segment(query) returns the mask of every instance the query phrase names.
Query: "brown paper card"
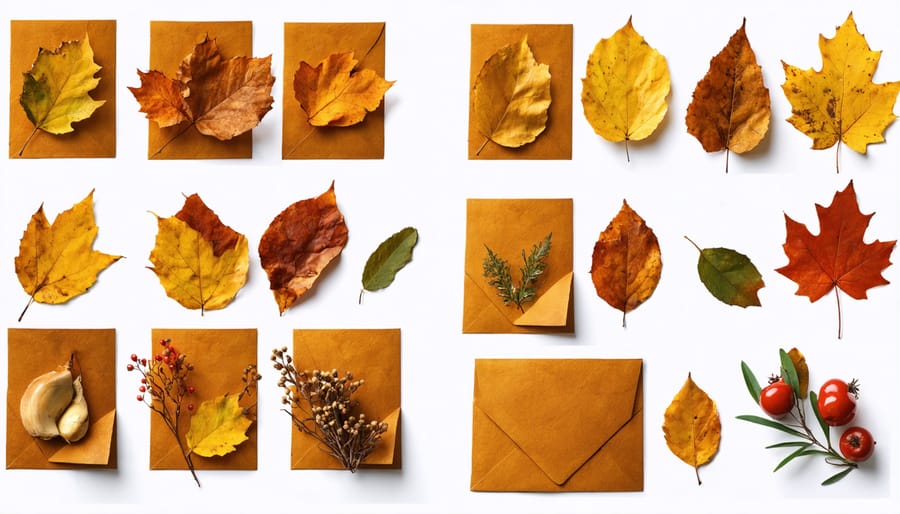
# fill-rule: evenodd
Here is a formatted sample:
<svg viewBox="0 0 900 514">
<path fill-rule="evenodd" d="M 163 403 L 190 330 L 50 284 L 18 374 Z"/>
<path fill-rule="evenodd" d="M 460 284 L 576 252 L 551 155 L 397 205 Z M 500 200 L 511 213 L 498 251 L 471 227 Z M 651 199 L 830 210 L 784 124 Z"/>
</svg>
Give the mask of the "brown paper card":
<svg viewBox="0 0 900 514">
<path fill-rule="evenodd" d="M 367 418 L 388 423 L 388 431 L 383 434 L 373 453 L 362 463 L 361 468 L 401 468 L 400 435 L 400 329 L 356 329 L 352 330 L 326 329 L 294 330 L 293 347 L 294 365 L 300 370 L 328 370 L 337 369 L 340 375 L 350 371 L 355 379 L 365 379 L 364 383 L 353 396 L 359 401 L 359 412 L 365 413 Z M 343 469 L 338 461 L 324 452 L 314 438 L 299 431 L 292 423 L 292 444 L 291 469 Z"/>
<path fill-rule="evenodd" d="M 642 361 L 638 359 L 476 359 L 473 399 L 473 417 L 471 489 L 475 491 L 531 491 L 554 492 L 579 491 L 643 491 L 643 426 Z"/>
<path fill-rule="evenodd" d="M 572 288 L 573 275 L 572 268 L 572 199 L 468 199 L 467 204 L 466 247 L 464 284 L 463 333 L 479 333 L 574 332 L 574 314 Z M 524 314 L 514 305 L 503 305 L 502 300 L 483 274 L 483 261 L 486 256 L 485 244 L 496 254 L 509 262 L 515 280 L 519 280 L 518 269 L 522 263 L 521 251 L 529 253 L 533 245 L 541 241 L 552 231 L 551 248 L 546 260 L 547 266 L 537 283 L 537 297 L 534 302 L 523 304 Z"/>
<path fill-rule="evenodd" d="M 284 23 L 285 75 L 283 86 L 283 124 L 282 159 L 382 159 L 384 155 L 384 104 L 374 111 L 367 114 L 361 123 L 346 127 L 314 127 L 307 123 L 307 116 L 294 95 L 293 78 L 302 60 L 314 67 L 330 54 L 352 52 L 358 61 L 357 69 L 372 69 L 384 78 L 385 71 L 385 22 L 371 23 Z"/>
<path fill-rule="evenodd" d="M 10 27 L 10 59 L 9 158 L 111 158 L 116 156 L 116 20 L 52 20 L 28 21 L 12 20 Z M 87 119 L 73 124 L 74 131 L 67 134 L 56 135 L 38 131 L 24 149 L 23 155 L 18 155 L 34 128 L 19 102 L 23 85 L 23 74 L 30 70 L 40 48 L 55 50 L 63 41 L 82 40 L 87 33 L 94 55 L 94 61 L 103 68 L 95 75 L 101 79 L 96 88 L 88 94 L 95 100 L 105 100 L 105 104 L 101 106 Z"/>
<path fill-rule="evenodd" d="M 195 46 L 207 37 L 215 39 L 221 54 L 225 59 L 237 56 L 252 56 L 252 21 L 203 22 L 150 21 L 150 69 L 159 71 L 170 77 L 174 77 L 180 64 L 186 56 L 192 53 Z M 227 159 L 252 157 L 252 130 L 226 141 L 220 141 L 214 137 L 201 134 L 193 127 L 186 128 L 188 121 L 173 127 L 160 128 L 155 122 L 148 120 L 148 159 Z M 135 83 L 139 85 L 139 78 L 135 75 Z"/>
<path fill-rule="evenodd" d="M 471 29 L 471 54 L 469 92 L 468 158 L 485 160 L 500 159 L 572 159 L 572 79 L 573 25 L 488 25 L 472 24 Z M 517 148 L 508 148 L 490 142 L 476 155 L 486 138 L 478 132 L 473 122 L 472 88 L 484 62 L 504 46 L 520 42 L 525 35 L 537 63 L 548 64 L 551 77 L 551 100 L 546 128 L 534 141 Z"/>
<path fill-rule="evenodd" d="M 257 363 L 257 329 L 169 329 L 157 328 L 152 330 L 152 344 L 148 359 L 161 352 L 160 339 L 171 339 L 171 343 L 195 367 L 189 376 L 189 383 L 196 388 L 191 401 L 197 408 L 203 401 L 211 400 L 224 394 L 238 394 L 243 388 L 242 373 L 246 365 Z M 188 469 L 172 433 L 167 427 L 160 415 L 150 412 L 150 469 Z M 216 469 L 257 470 L 257 422 L 247 430 L 248 439 L 236 447 L 236 451 L 220 457 L 191 456 L 196 470 Z M 190 415 L 183 415 L 178 428 L 183 440 L 190 426 Z M 133 373 L 130 377 L 137 389 L 139 376 Z"/>
<path fill-rule="evenodd" d="M 39 469 L 116 468 L 115 408 L 116 368 L 115 329 L 8 329 L 7 448 L 7 469 Z M 33 379 L 66 363 L 73 351 L 75 355 L 73 367 L 74 374 L 81 373 L 90 419 L 90 427 L 84 439 L 70 445 L 59 437 L 46 441 L 31 437 L 22 426 L 19 404 L 24 391 Z"/>
</svg>

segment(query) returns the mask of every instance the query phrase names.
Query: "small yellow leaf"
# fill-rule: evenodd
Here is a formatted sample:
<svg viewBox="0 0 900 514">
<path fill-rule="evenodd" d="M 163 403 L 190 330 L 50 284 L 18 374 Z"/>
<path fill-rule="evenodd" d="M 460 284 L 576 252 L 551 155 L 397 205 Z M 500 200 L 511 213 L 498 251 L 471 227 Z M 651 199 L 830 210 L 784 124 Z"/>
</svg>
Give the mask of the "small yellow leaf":
<svg viewBox="0 0 900 514">
<path fill-rule="evenodd" d="M 681 389 L 675 396 L 665 412 L 663 428 L 667 444 L 672 453 L 688 464 L 694 467 L 699 486 L 700 482 L 698 467 L 712 460 L 718 450 L 721 432 L 721 423 L 715 403 L 705 392 L 694 383 L 689 372 L 688 377 Z"/>
<path fill-rule="evenodd" d="M 254 422 L 244 414 L 243 409 L 238 403 L 237 395 L 225 395 L 212 400 L 203 401 L 190 421 L 190 428 L 186 435 L 187 448 L 194 453 L 203 457 L 223 456 L 236 450 L 236 446 L 247 440 L 246 431 Z"/>
</svg>

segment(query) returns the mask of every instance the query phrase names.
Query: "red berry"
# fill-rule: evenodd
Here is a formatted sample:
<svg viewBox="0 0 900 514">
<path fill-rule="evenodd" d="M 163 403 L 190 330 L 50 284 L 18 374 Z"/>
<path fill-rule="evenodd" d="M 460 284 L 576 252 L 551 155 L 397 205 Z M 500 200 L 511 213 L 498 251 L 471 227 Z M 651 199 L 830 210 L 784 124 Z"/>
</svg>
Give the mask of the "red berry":
<svg viewBox="0 0 900 514">
<path fill-rule="evenodd" d="M 142 377 L 141 380 L 140 380 L 142 384 L 146 384 L 147 383 L 147 379 L 144 377 Z"/>
<path fill-rule="evenodd" d="M 194 409 L 194 405 L 193 403 L 189 403 L 188 406 L 187 405 L 189 411 L 192 411 Z"/>
<path fill-rule="evenodd" d="M 138 358 L 136 354 L 132 353 L 130 357 L 133 362 L 137 362 Z"/>
<path fill-rule="evenodd" d="M 147 364 L 147 359 L 143 358 L 141 358 L 140 361 L 142 366 L 146 366 Z"/>
<path fill-rule="evenodd" d="M 195 391 L 195 387 L 193 386 L 189 386 L 188 389 L 188 393 L 193 394 Z"/>
<path fill-rule="evenodd" d="M 764 412 L 774 419 L 781 419 L 790 412 L 794 405 L 794 398 L 793 391 L 790 385 L 780 379 L 765 387 L 761 392 L 760 397 L 760 405 Z"/>
<path fill-rule="evenodd" d="M 139 387 L 139 391 L 143 393 L 144 392 L 146 392 L 146 387 L 142 385 L 142 386 Z"/>
<path fill-rule="evenodd" d="M 137 401 L 142 402 L 144 399 L 143 395 L 140 395 L 140 394 L 136 396 Z"/>
<path fill-rule="evenodd" d="M 133 371 L 134 369 L 134 368 L 133 364 L 128 363 L 126 367 L 127 371 Z"/>
<path fill-rule="evenodd" d="M 854 426 L 845 430 L 841 437 L 839 445 L 840 451 L 847 460 L 854 462 L 862 462 L 868 459 L 873 454 L 875 446 L 875 441 L 869 431 L 862 427 Z"/>
<path fill-rule="evenodd" d="M 158 354 L 154 357 L 156 361 L 162 361 L 162 356 L 159 354 Z"/>
<path fill-rule="evenodd" d="M 163 340 L 160 340 L 160 345 L 164 347 L 168 345 L 169 341 L 170 340 L 165 339 L 161 339 Z"/>
</svg>

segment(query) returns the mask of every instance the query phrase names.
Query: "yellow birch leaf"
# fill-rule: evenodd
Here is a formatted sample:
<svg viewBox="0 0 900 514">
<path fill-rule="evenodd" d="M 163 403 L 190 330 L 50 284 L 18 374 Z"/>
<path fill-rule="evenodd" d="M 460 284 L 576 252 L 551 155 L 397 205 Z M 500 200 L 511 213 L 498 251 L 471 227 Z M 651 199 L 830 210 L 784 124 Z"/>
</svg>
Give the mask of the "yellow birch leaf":
<svg viewBox="0 0 900 514">
<path fill-rule="evenodd" d="M 98 274 L 121 257 L 93 250 L 93 243 L 99 231 L 94 219 L 92 190 L 82 201 L 57 216 L 51 224 L 46 217 L 42 205 L 32 217 L 20 242 L 19 253 L 15 258 L 15 270 L 21 286 L 30 297 L 28 303 L 19 318 L 21 320 L 31 303 L 62 304 L 85 292 L 96 282 Z"/>
<path fill-rule="evenodd" d="M 700 484 L 699 467 L 710 462 L 718 450 L 721 433 L 721 423 L 715 402 L 700 388 L 695 384 L 689 373 L 686 381 L 665 411 L 663 429 L 667 445 L 673 454 L 695 469 L 698 485 Z"/>
<path fill-rule="evenodd" d="M 627 142 L 641 140 L 650 136 L 663 119 L 667 111 L 667 99 L 670 89 L 670 75 L 665 57 L 647 43 L 641 35 L 635 31 L 630 17 L 627 24 L 607 39 L 601 39 L 588 59 L 586 77 L 582 79 L 582 100 L 585 117 L 598 135 L 611 142 L 626 142 L 626 156 L 628 149 Z"/>
<path fill-rule="evenodd" d="M 185 437 L 188 449 L 194 453 L 203 457 L 223 456 L 235 451 L 237 446 L 248 439 L 246 431 L 254 422 L 244 414 L 243 408 L 239 405 L 237 395 L 225 395 L 212 400 L 204 401 L 190 420 L 190 428 Z"/>
<path fill-rule="evenodd" d="M 868 144 L 884 142 L 883 131 L 898 117 L 892 113 L 900 88 L 900 81 L 875 84 L 872 79 L 880 59 L 881 51 L 872 51 L 863 35 L 859 33 L 851 12 L 845 22 L 836 29 L 835 37 L 829 40 L 820 34 L 819 46 L 823 61 L 821 71 L 803 70 L 782 61 L 786 79 L 782 88 L 792 107 L 792 115 L 787 119 L 795 128 L 813 139 L 813 149 L 826 149 L 837 144 L 836 167 L 839 171 L 839 153 L 841 140 L 854 151 L 865 154 Z"/>
<path fill-rule="evenodd" d="M 476 154 L 480 153 L 489 140 L 504 147 L 517 148 L 532 142 L 545 130 L 551 101 L 550 86 L 551 77 L 548 64 L 537 63 L 525 35 L 520 42 L 503 47 L 486 60 L 475 80 L 472 97 L 475 128 L 486 138 Z"/>
</svg>

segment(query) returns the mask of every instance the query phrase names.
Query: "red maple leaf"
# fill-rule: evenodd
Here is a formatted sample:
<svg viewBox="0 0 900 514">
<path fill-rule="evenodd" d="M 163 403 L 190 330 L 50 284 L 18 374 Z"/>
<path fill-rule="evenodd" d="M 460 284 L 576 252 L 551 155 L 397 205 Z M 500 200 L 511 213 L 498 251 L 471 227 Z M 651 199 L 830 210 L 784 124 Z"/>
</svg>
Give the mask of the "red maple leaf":
<svg viewBox="0 0 900 514">
<path fill-rule="evenodd" d="M 820 233 L 814 236 L 805 225 L 794 220 L 785 214 L 786 228 L 786 241 L 782 247 L 789 259 L 789 264 L 775 270 L 798 284 L 796 295 L 807 296 L 813 303 L 835 288 L 838 310 L 838 339 L 842 334 L 839 288 L 854 299 L 866 299 L 869 288 L 890 283 L 880 273 L 891 264 L 889 258 L 897 241 L 864 243 L 863 237 L 874 213 L 863 215 L 859 209 L 852 180 L 844 191 L 835 193 L 832 204 L 826 208 L 816 203 L 816 210 L 819 221 Z"/>
</svg>

